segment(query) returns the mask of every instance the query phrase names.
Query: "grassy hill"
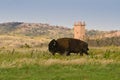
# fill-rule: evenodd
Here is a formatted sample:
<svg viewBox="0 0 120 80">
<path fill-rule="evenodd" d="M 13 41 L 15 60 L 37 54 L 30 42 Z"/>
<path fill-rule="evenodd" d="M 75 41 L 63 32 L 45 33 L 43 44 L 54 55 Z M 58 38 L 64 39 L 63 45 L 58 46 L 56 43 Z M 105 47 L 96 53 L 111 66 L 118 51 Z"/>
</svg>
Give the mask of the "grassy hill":
<svg viewBox="0 0 120 80">
<path fill-rule="evenodd" d="M 64 37 L 73 37 L 73 31 L 71 29 L 63 27 L 64 26 L 55 26 L 47 24 L 37 23 L 30 23 L 16 22 L 10 22 L 8 23 L 4 23 L 0 24 L 0 34 L 16 35 L 31 36 L 35 36 L 33 37 L 38 36 L 39 36 L 47 38 L 52 38 L 55 37 L 53 38 Z"/>
<path fill-rule="evenodd" d="M 32 23 L 16 22 L 10 22 L 6 23 L 1 23 L 0 26 L 0 34 L 16 35 L 32 36 L 40 36 L 50 38 L 55 37 L 53 38 L 66 37 L 73 37 L 73 29 L 62 26 L 59 26 L 42 23 Z M 113 31 L 107 31 L 91 30 L 86 30 L 86 35 L 91 38 L 100 38 L 109 37 L 113 37 L 118 36 L 116 37 L 120 36 L 120 32 L 119 30 Z"/>
<path fill-rule="evenodd" d="M 7 34 L 11 33 L 11 32 L 16 30 L 19 25 L 23 23 L 21 22 L 9 22 L 7 23 L 1 23 L 0 26 L 0 34 Z"/>
</svg>

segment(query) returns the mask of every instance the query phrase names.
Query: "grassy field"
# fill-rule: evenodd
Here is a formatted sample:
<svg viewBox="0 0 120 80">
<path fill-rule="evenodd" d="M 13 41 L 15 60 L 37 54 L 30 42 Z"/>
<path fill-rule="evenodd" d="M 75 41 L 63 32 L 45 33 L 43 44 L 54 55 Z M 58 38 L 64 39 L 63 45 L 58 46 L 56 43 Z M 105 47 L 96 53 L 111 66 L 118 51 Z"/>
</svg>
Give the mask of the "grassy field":
<svg viewBox="0 0 120 80">
<path fill-rule="evenodd" d="M 85 56 L 81 56 L 76 54 L 72 54 L 69 56 L 64 56 L 66 55 L 60 56 L 62 55 L 57 54 L 54 56 L 52 56 L 45 48 L 44 50 L 39 48 L 27 48 L 11 49 L 7 49 L 1 48 L 0 51 L 0 80 L 119 80 L 120 78 L 120 48 L 118 47 L 113 46 L 109 47 L 93 48 L 90 48 L 89 54 L 90 52 L 90 55 L 89 56 L 83 55 Z"/>
</svg>

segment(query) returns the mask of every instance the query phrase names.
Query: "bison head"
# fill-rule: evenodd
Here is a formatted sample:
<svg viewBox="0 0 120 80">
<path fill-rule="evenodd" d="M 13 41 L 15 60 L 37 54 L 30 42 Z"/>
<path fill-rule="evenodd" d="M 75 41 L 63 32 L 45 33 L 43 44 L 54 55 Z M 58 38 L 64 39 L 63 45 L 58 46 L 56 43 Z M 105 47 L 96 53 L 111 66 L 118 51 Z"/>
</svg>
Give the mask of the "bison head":
<svg viewBox="0 0 120 80">
<path fill-rule="evenodd" d="M 54 56 L 55 52 L 57 52 L 57 46 L 58 44 L 56 40 L 54 39 L 52 40 L 51 40 L 48 46 L 49 51 L 50 51 Z"/>
</svg>

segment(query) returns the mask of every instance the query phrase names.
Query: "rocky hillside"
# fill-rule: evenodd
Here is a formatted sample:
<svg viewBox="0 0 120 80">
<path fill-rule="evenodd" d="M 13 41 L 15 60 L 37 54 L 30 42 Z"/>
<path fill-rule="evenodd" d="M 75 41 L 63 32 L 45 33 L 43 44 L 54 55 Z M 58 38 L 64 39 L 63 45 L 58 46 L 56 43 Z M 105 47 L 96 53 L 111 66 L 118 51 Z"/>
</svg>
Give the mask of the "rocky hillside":
<svg viewBox="0 0 120 80">
<path fill-rule="evenodd" d="M 1 36 L 3 34 L 13 35 L 17 35 L 32 36 L 38 36 L 47 38 L 51 38 L 55 37 L 53 38 L 66 37 L 73 37 L 73 29 L 67 28 L 62 26 L 58 26 L 46 24 L 40 23 L 31 23 L 15 22 L 10 22 L 6 23 L 1 23 L 0 26 L 0 32 Z M 91 30 L 86 30 L 86 33 L 87 37 L 92 38 L 90 39 L 103 38 L 110 37 L 108 38 L 113 37 L 119 37 L 120 35 L 120 30 L 116 31 L 107 31 Z"/>
<path fill-rule="evenodd" d="M 7 23 L 1 23 L 0 26 L 0 34 L 7 34 L 11 33 L 11 32 L 16 30 L 17 29 L 19 25 L 24 24 L 21 22 L 11 22 Z"/>
<path fill-rule="evenodd" d="M 55 37 L 53 38 L 64 37 L 73 37 L 73 30 L 68 28 L 66 28 L 62 26 L 56 26 L 47 24 L 37 23 L 30 23 L 16 22 L 11 22 L 7 23 L 1 23 L 0 26 L 0 34 L 16 35 L 33 36 L 39 36 L 49 38 Z"/>
<path fill-rule="evenodd" d="M 120 30 L 110 31 L 106 31 L 92 30 L 88 30 L 90 31 L 86 31 L 87 38 L 88 37 L 91 39 L 98 39 L 107 38 L 116 37 L 120 37 Z"/>
</svg>

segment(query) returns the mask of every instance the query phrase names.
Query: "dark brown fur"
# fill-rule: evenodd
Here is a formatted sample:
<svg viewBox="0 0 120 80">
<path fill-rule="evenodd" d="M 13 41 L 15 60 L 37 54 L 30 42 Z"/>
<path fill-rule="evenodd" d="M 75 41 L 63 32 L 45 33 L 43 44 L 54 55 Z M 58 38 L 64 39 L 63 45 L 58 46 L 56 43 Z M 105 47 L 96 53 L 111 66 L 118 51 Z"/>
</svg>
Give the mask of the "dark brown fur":
<svg viewBox="0 0 120 80">
<path fill-rule="evenodd" d="M 60 38 L 56 40 L 54 40 L 54 39 L 50 41 L 49 45 L 48 46 L 50 52 L 54 55 L 56 53 L 60 53 L 62 56 L 62 54 L 66 53 L 67 56 L 71 54 L 69 53 L 80 53 L 80 55 L 84 55 L 82 54 L 84 53 L 88 55 L 87 51 L 90 50 L 88 48 L 88 44 L 85 42 L 77 39 L 71 38 Z"/>
</svg>

